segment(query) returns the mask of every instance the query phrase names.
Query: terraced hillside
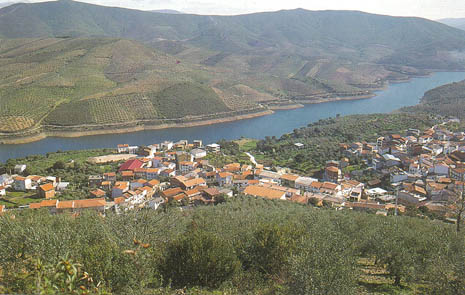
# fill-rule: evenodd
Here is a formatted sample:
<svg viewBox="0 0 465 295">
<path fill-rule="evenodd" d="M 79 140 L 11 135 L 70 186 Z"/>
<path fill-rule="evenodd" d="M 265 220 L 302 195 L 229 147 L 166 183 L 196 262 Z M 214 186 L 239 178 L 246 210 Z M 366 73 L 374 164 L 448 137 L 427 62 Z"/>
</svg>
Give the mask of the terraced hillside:
<svg viewBox="0 0 465 295">
<path fill-rule="evenodd" d="M 0 57 L 0 137 L 35 132 L 70 128 L 90 130 L 104 126 L 141 125 L 153 125 L 219 118 L 264 110 L 267 106 L 278 107 L 294 106 L 298 103 L 314 103 L 336 99 L 368 96 L 391 80 L 400 81 L 437 70 L 465 70 L 465 31 L 424 19 L 383 16 L 354 11 L 307 11 L 302 9 L 235 16 L 210 16 L 161 13 L 99 6 L 67 0 L 49 2 L 16 4 L 0 9 Z"/>
<path fill-rule="evenodd" d="M 190 63 L 203 65 L 214 68 L 218 71 L 231 73 L 234 83 L 222 87 L 234 87 L 236 80 L 247 81 L 247 86 L 275 96 L 310 102 L 341 96 L 353 96 L 366 95 L 367 91 L 381 87 L 386 80 L 406 80 L 409 76 L 425 74 L 429 70 L 465 70 L 465 63 L 458 53 L 465 50 L 465 32 L 439 23 L 424 19 L 376 15 L 353 11 L 309 11 L 301 9 L 234 16 L 209 16 L 182 14 L 169 14 L 99 6 L 67 0 L 40 3 L 18 4 L 0 9 L 0 37 L 7 38 L 103 36 L 136 40 Z"/>
<path fill-rule="evenodd" d="M 225 103 L 225 94 L 232 91 L 216 91 L 211 87 L 212 75 L 217 79 L 222 76 L 205 67 L 189 64 L 133 41 L 104 38 L 48 38 L 44 39 L 26 39 L 0 40 L 0 133 L 13 133 L 45 125 L 64 126 L 123 123 L 147 120 L 180 119 L 215 114 L 225 114 L 257 107 L 246 102 L 239 104 Z"/>
</svg>

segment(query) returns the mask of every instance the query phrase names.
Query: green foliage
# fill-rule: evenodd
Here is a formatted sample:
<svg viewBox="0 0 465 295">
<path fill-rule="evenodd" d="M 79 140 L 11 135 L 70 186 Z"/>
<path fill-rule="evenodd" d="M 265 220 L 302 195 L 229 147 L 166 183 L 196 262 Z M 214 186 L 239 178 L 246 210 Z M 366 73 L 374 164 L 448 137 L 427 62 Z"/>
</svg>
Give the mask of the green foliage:
<svg viewBox="0 0 465 295">
<path fill-rule="evenodd" d="M 163 118 L 181 118 L 189 115 L 193 116 L 208 113 L 215 113 L 231 111 L 212 89 L 208 87 L 191 83 L 180 83 L 167 88 L 159 93 L 155 94 L 150 97 L 154 105 L 159 111 Z"/>
<path fill-rule="evenodd" d="M 270 224 L 258 224 L 251 238 L 250 244 L 246 244 L 245 248 L 242 252 L 241 260 L 242 260 L 245 268 L 254 270 L 268 276 L 278 276 L 282 274 L 281 272 L 285 266 L 288 259 L 296 251 L 298 239 L 303 235 L 302 229 L 294 224 L 286 224 L 282 225 Z"/>
<path fill-rule="evenodd" d="M 78 217 L 66 215 L 51 215 L 46 211 L 18 211 L 0 216 L 0 247 L 2 251 L 0 258 L 0 293 L 35 293 L 38 281 L 36 262 L 40 259 L 41 265 L 53 266 L 40 277 L 51 278 L 50 274 L 62 268 L 57 266 L 63 257 L 78 265 L 78 279 L 86 272 L 93 281 L 86 289 L 97 285 L 114 294 L 176 294 L 176 288 L 185 288 L 185 294 L 342 294 L 380 294 L 398 294 L 421 284 L 421 294 L 462 294 L 465 274 L 464 237 L 456 234 L 454 226 L 439 222 L 407 217 L 387 217 L 344 211 L 324 210 L 283 201 L 275 201 L 239 196 L 216 206 L 199 207 L 193 210 L 181 211 L 177 208 L 155 211 L 145 210 L 118 215 L 109 213 L 104 217 L 92 212 L 85 212 Z M 365 267 L 359 263 L 360 259 L 373 261 L 376 270 L 387 277 L 383 289 L 371 287 L 366 281 L 380 279 L 377 275 L 364 275 Z M 71 285 L 80 287 L 82 281 L 70 280 L 64 275 L 52 285 L 66 286 Z M 402 287 L 394 286 L 399 281 Z"/>
<path fill-rule="evenodd" d="M 465 119 L 464 115 L 465 111 L 464 101 L 465 99 L 465 81 L 460 81 L 462 82 L 453 83 L 441 86 L 426 92 L 419 105 L 403 109 L 406 111 L 413 112 L 426 112 L 447 117 L 452 116 L 461 119 Z"/>
<path fill-rule="evenodd" d="M 167 247 L 167 252 L 161 266 L 161 273 L 164 279 L 167 283 L 176 288 L 191 287 L 195 286 L 215 288 L 219 287 L 222 283 L 230 279 L 240 269 L 240 263 L 230 243 L 210 233 L 194 228 L 170 243 Z"/>
<path fill-rule="evenodd" d="M 356 282 L 359 275 L 356 268 L 355 257 L 350 247 L 346 245 L 347 241 L 340 233 L 334 230 L 327 230 L 315 229 L 310 236 L 305 238 L 299 245 L 298 250 L 290 259 L 288 274 L 289 278 L 290 294 L 312 294 L 316 295 L 331 294 L 355 294 Z"/>
<path fill-rule="evenodd" d="M 26 271 L 22 273 L 15 273 L 7 279 L 9 285 L 16 286 L 6 291 L 11 292 L 24 292 L 32 294 L 77 294 L 81 295 L 94 294 L 110 294 L 99 284 L 95 284 L 93 278 L 89 277 L 88 273 L 82 270 L 82 266 L 71 259 L 66 257 L 61 259 L 55 264 L 45 264 L 39 259 L 30 259 L 24 262 Z"/>
</svg>

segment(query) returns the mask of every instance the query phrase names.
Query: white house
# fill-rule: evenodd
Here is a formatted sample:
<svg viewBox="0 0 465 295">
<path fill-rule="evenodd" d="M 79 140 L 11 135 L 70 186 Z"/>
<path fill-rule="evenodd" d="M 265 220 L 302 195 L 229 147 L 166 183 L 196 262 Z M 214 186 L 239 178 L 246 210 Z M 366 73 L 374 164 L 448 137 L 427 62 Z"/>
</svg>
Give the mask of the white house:
<svg viewBox="0 0 465 295">
<path fill-rule="evenodd" d="M 385 165 L 386 167 L 390 167 L 399 166 L 401 164 L 401 160 L 398 158 L 390 154 L 384 154 L 383 157 L 385 161 Z"/>
<path fill-rule="evenodd" d="M 210 144 L 206 146 L 206 149 L 211 152 L 219 152 L 221 147 L 219 147 L 221 146 L 215 143 L 212 144 Z"/>
<path fill-rule="evenodd" d="M 158 179 L 160 174 L 160 169 L 156 168 L 149 168 L 147 169 L 146 170 L 146 176 L 147 180 L 149 180 Z"/>
<path fill-rule="evenodd" d="M 191 151 L 191 155 L 196 159 L 199 159 L 207 156 L 207 152 L 205 150 L 201 149 L 194 149 Z"/>
<path fill-rule="evenodd" d="M 116 183 L 112 190 L 112 197 L 113 199 L 119 197 L 120 197 L 126 192 L 129 190 L 129 182 L 116 182 Z"/>
<path fill-rule="evenodd" d="M 430 172 L 431 172 L 438 175 L 449 175 L 449 166 L 445 164 L 441 163 L 437 164 L 435 164 L 432 168 Z"/>
<path fill-rule="evenodd" d="M 14 178 L 14 182 L 13 186 L 15 190 L 20 191 L 32 190 L 32 182 L 30 178 L 20 177 L 22 176 L 18 176 Z"/>
<path fill-rule="evenodd" d="M 164 199 L 162 197 L 158 197 L 158 198 L 151 199 L 147 204 L 147 206 L 151 209 L 156 210 L 164 203 Z"/>
<path fill-rule="evenodd" d="M 28 165 L 22 164 L 18 164 L 20 165 L 15 165 L 14 170 L 14 171 L 16 174 L 20 174 L 24 172 L 26 170 L 27 166 Z"/>
<path fill-rule="evenodd" d="M 281 184 L 281 175 L 275 172 L 272 171 L 262 170 L 258 176 L 259 180 L 264 180 L 267 182 L 273 182 L 277 184 Z"/>
<path fill-rule="evenodd" d="M 171 150 L 173 148 L 174 144 L 172 141 L 163 141 L 165 142 L 161 143 L 161 148 L 165 150 Z"/>
<path fill-rule="evenodd" d="M 5 186 L 5 187 L 10 185 L 13 184 L 14 180 L 11 176 L 7 174 L 2 174 L 4 175 L 0 175 L 0 186 Z"/>
<path fill-rule="evenodd" d="M 316 181 L 318 180 L 313 178 L 307 177 L 298 177 L 295 181 L 295 188 L 303 191 L 308 192 L 312 191 L 312 187 L 311 184 Z"/>
<path fill-rule="evenodd" d="M 163 159 L 162 157 L 154 157 L 152 160 L 152 167 L 157 168 L 162 167 Z"/>
<path fill-rule="evenodd" d="M 400 170 L 391 173 L 390 176 L 390 182 L 392 183 L 396 183 L 404 181 L 408 179 L 408 175 L 405 171 L 398 169 Z"/>
</svg>

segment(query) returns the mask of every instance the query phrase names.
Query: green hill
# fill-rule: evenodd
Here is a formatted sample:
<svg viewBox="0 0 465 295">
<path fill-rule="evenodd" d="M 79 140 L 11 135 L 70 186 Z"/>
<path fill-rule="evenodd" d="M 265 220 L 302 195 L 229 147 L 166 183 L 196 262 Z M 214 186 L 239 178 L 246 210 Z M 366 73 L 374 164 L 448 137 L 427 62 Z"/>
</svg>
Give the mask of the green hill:
<svg viewBox="0 0 465 295">
<path fill-rule="evenodd" d="M 441 86 L 426 92 L 419 105 L 403 109 L 407 111 L 418 112 L 426 112 L 438 115 L 455 117 L 461 119 L 465 119 L 465 81 L 460 81 L 462 82 L 453 83 Z"/>
<path fill-rule="evenodd" d="M 49 2 L 16 4 L 0 9 L 0 119 L 0 135 L 62 126 L 87 125 L 86 129 L 123 122 L 156 124 L 205 117 L 213 118 L 233 112 L 249 112 L 261 109 L 258 104 L 278 105 L 296 102 L 318 102 L 334 98 L 366 95 L 383 86 L 387 80 L 404 80 L 413 75 L 425 74 L 431 70 L 465 70 L 465 62 L 460 53 L 465 49 L 465 32 L 442 24 L 424 19 L 383 16 L 354 11 L 309 11 L 301 9 L 234 16 L 210 16 L 160 13 L 102 6 L 65 0 Z M 81 114 L 73 114 L 74 110 L 79 110 Z"/>
<path fill-rule="evenodd" d="M 178 62 L 175 58 L 153 50 L 133 41 L 105 38 L 51 39 L 25 39 L 3 40 L 0 44 L 0 132 L 15 132 L 42 125 L 52 125 L 67 126 L 87 124 L 103 124 L 195 116 L 233 111 L 212 88 L 205 83 L 211 74 L 198 66 Z M 184 105 L 190 101 L 190 105 L 181 112 L 176 112 L 176 106 Z"/>
</svg>

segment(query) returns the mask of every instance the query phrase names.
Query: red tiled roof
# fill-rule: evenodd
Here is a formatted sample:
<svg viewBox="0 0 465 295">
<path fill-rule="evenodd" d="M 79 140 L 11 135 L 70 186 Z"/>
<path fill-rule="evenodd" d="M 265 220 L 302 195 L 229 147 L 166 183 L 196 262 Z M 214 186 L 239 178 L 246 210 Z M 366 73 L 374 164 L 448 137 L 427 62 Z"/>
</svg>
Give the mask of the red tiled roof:
<svg viewBox="0 0 465 295">
<path fill-rule="evenodd" d="M 137 159 L 134 159 L 126 161 L 124 164 L 123 164 L 120 166 L 119 171 L 133 170 L 137 168 L 141 168 L 143 164 L 143 162 Z"/>
</svg>

